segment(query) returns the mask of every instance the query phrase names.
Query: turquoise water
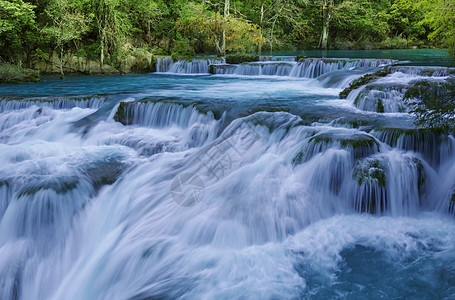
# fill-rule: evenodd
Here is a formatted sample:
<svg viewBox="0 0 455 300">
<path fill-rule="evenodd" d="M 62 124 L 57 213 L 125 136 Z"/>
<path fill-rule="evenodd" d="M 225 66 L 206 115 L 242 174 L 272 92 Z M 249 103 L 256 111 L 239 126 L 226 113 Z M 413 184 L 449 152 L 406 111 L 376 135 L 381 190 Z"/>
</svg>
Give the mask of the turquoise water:
<svg viewBox="0 0 455 300">
<path fill-rule="evenodd" d="M 392 49 L 390 50 L 316 50 L 272 52 L 272 55 L 277 56 L 287 56 L 304 55 L 312 57 L 343 58 L 353 58 L 390 59 L 402 61 L 404 65 L 427 66 L 440 66 L 451 67 L 455 66 L 455 61 L 448 54 L 446 50 L 440 49 Z M 263 55 L 268 55 L 268 53 L 263 53 Z"/>
<path fill-rule="evenodd" d="M 382 56 L 377 52 L 328 52 L 320 55 L 353 59 L 314 59 L 297 64 L 288 52 L 271 59 L 239 65 L 226 65 L 223 61 L 204 58 L 177 62 L 161 57 L 159 72 L 139 75 L 91 76 L 44 77 L 41 83 L 0 86 L 0 299 L 388 299 L 455 299 L 455 225 L 452 199 L 455 186 L 455 137 L 449 133 L 417 130 L 403 98 L 406 90 L 420 80 L 441 82 L 453 77 L 453 69 L 435 67 L 441 55 L 434 50 L 390 51 L 394 57 Z M 351 92 L 345 100 L 339 97 L 340 92 L 358 77 L 390 66 L 390 73 Z M 217 74 L 208 74 L 211 63 Z M 402 64 L 410 59 L 416 67 Z"/>
</svg>

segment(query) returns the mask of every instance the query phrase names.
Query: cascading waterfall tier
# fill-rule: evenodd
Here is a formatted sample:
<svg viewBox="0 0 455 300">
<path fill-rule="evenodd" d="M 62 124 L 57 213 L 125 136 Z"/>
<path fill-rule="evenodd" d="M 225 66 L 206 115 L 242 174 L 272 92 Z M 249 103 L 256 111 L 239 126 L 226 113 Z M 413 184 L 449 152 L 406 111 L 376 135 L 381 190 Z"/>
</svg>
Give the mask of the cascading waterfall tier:
<svg viewBox="0 0 455 300">
<path fill-rule="evenodd" d="M 209 65 L 221 64 L 225 63 L 223 58 L 195 58 L 181 59 L 176 62 L 173 61 L 172 57 L 157 57 L 157 72 L 164 72 L 174 74 L 209 74 Z"/>
<path fill-rule="evenodd" d="M 243 63 L 238 65 L 232 64 L 226 64 L 223 58 L 204 58 L 181 59 L 176 62 L 173 61 L 171 57 L 159 57 L 157 60 L 157 72 L 164 72 L 172 74 L 217 74 L 251 76 L 282 76 L 302 78 L 316 78 L 324 74 L 338 70 L 348 70 L 356 68 L 376 68 L 392 64 L 394 61 L 385 59 L 381 60 L 375 59 L 362 59 L 358 60 L 348 59 L 310 58 L 297 62 L 295 62 L 293 57 L 287 58 L 279 58 L 261 57 L 259 62 Z"/>
<path fill-rule="evenodd" d="M 211 74 L 228 74 L 248 76 L 282 76 L 302 78 L 316 78 L 327 73 L 339 70 L 347 70 L 357 68 L 375 68 L 392 64 L 394 62 L 390 60 L 363 59 L 361 60 L 335 59 L 308 58 L 303 61 L 298 62 L 286 61 L 270 61 L 247 63 L 236 65 L 229 65 L 223 64 L 210 66 Z"/>
<path fill-rule="evenodd" d="M 347 99 L 353 102 L 354 106 L 362 110 L 383 113 L 393 113 L 410 111 L 404 100 L 407 89 L 414 87 L 416 83 L 423 82 L 430 82 L 436 85 L 442 82 L 453 81 L 455 70 L 452 68 L 430 67 L 432 68 L 418 67 L 406 67 L 394 67 L 388 68 L 386 73 L 382 70 L 371 75 L 369 73 L 357 81 L 365 80 L 365 84 L 358 86 L 354 80 L 353 85 L 357 88 L 347 87 L 340 95 L 348 92 Z M 371 81 L 368 76 L 372 79 Z"/>
<path fill-rule="evenodd" d="M 65 97 L 43 98 L 22 98 L 20 99 L 16 98 L 0 97 L 0 112 L 4 112 L 9 111 L 18 110 L 30 107 L 30 106 L 47 107 L 55 109 L 70 109 L 75 107 L 84 108 L 91 108 L 96 109 L 101 107 L 105 101 L 105 97 L 99 96 L 91 96 L 87 97 Z"/>
</svg>

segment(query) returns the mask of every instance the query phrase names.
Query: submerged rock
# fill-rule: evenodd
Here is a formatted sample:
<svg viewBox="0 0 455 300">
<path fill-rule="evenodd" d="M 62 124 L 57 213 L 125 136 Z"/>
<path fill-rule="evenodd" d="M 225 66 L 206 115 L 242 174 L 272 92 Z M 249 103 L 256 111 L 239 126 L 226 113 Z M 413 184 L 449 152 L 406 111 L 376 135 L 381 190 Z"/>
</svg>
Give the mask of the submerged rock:
<svg viewBox="0 0 455 300">
<path fill-rule="evenodd" d="M 64 194 L 76 188 L 79 183 L 79 178 L 76 176 L 61 176 L 57 177 L 42 175 L 38 175 L 27 178 L 28 183 L 20 186 L 18 193 L 18 198 L 27 195 L 32 195 L 36 193 L 41 190 L 52 190 L 59 194 Z"/>
<path fill-rule="evenodd" d="M 105 185 L 110 185 L 114 183 L 119 177 L 122 173 L 126 167 L 124 163 L 118 160 L 112 159 L 108 159 L 110 160 L 104 161 L 97 165 L 84 170 L 84 172 L 91 181 L 96 191 L 100 188 Z"/>
<path fill-rule="evenodd" d="M 378 184 L 378 186 L 382 188 L 386 186 L 386 179 L 385 170 L 386 166 L 382 162 L 378 160 L 368 160 L 357 163 L 356 167 L 355 167 L 353 175 L 355 180 L 357 181 L 359 185 L 370 184 L 374 182 Z"/>
</svg>

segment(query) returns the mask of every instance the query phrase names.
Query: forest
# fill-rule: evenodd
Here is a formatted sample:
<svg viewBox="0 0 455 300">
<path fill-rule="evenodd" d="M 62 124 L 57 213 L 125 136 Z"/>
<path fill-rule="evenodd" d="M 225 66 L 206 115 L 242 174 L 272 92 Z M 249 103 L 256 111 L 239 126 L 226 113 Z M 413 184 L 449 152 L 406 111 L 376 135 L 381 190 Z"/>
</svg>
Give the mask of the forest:
<svg viewBox="0 0 455 300">
<path fill-rule="evenodd" d="M 196 0 L 192 1 L 180 0 L 0 0 L 0 61 L 17 65 L 31 67 L 37 63 L 49 61 L 52 55 L 59 55 L 61 59 L 67 54 L 98 61 L 102 69 L 104 64 L 116 64 L 133 52 L 147 51 L 155 55 L 169 55 L 224 54 L 286 50 L 321 49 L 373 49 L 440 48 L 453 49 L 455 44 L 455 2 L 440 0 L 359 0 L 355 1 L 339 0 Z"/>
</svg>

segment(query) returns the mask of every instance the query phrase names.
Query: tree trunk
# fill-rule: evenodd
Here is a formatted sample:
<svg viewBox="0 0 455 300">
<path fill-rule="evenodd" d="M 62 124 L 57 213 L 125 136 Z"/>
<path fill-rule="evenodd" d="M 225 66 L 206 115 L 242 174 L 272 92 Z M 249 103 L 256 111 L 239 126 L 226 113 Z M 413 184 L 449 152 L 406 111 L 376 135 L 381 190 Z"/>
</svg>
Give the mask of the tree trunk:
<svg viewBox="0 0 455 300">
<path fill-rule="evenodd" d="M 104 27 L 101 31 L 100 49 L 100 69 L 101 73 L 104 73 L 104 50 L 105 34 L 105 30 Z"/>
<path fill-rule="evenodd" d="M 63 51 L 64 53 L 63 44 L 63 26 L 61 22 L 60 27 L 60 39 L 59 43 L 60 49 L 60 79 L 64 79 L 63 64 Z"/>
<path fill-rule="evenodd" d="M 224 15 L 224 25 L 222 31 L 221 49 L 221 56 L 226 55 L 226 25 L 228 20 L 230 5 L 230 0 L 225 0 Z"/>
<path fill-rule="evenodd" d="M 261 7 L 260 24 L 260 35 L 262 41 L 263 35 L 263 29 L 264 11 L 264 0 L 261 0 Z M 261 53 L 262 51 L 262 43 L 263 42 L 259 43 L 258 52 Z"/>
<path fill-rule="evenodd" d="M 323 49 L 327 49 L 330 22 L 331 16 L 331 12 L 333 4 L 333 0 L 323 0 L 322 15 L 323 13 L 323 25 L 319 46 L 319 48 Z"/>
<path fill-rule="evenodd" d="M 63 65 L 63 53 L 64 53 L 63 49 L 63 45 L 62 43 L 60 50 L 60 79 L 64 79 L 65 77 L 64 78 Z"/>
</svg>

